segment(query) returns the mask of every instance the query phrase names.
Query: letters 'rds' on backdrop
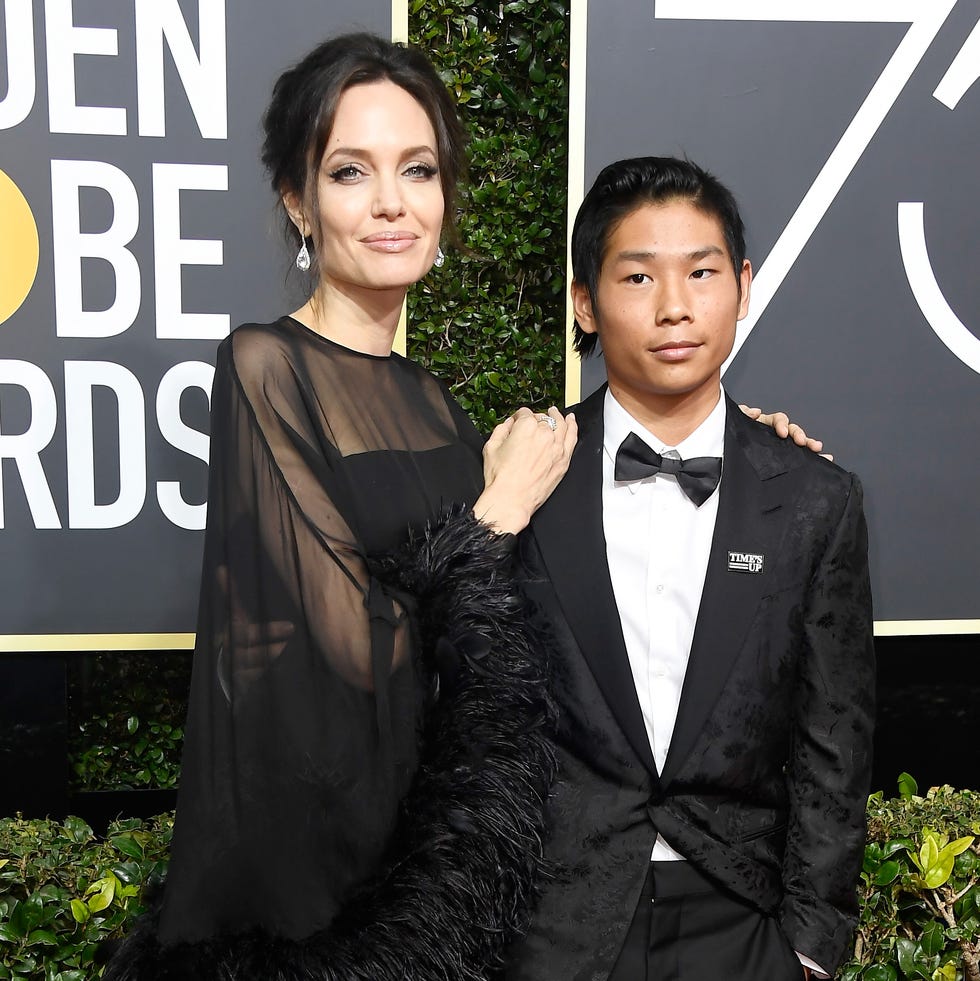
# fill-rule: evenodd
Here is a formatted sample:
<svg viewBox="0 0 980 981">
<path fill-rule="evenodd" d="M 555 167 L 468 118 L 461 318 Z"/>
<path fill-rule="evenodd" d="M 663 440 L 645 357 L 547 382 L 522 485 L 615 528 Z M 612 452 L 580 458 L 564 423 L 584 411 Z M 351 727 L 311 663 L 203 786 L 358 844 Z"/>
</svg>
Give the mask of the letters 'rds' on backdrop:
<svg viewBox="0 0 980 981">
<path fill-rule="evenodd" d="M 0 304 L 0 629 L 5 649 L 187 647 L 194 627 L 206 501 L 207 422 L 215 346 L 239 321 L 272 319 L 283 312 L 286 270 L 270 191 L 258 160 L 262 114 L 275 77 L 322 36 L 359 27 L 392 36 L 392 0 L 361 0 L 355 5 L 308 0 L 134 0 L 1 0 L 0 5 Z"/>
</svg>

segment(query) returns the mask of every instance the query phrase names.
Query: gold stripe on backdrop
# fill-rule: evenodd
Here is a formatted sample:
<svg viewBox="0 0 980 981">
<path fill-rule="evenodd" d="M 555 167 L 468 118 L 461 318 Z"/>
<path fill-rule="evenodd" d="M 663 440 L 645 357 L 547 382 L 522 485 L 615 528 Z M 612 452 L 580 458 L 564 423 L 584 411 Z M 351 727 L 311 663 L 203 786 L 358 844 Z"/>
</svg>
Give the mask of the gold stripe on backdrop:
<svg viewBox="0 0 980 981">
<path fill-rule="evenodd" d="M 156 634 L 143 633 L 139 634 L 76 634 L 0 635 L 0 652 L 6 653 L 132 651 L 180 650 L 193 650 L 195 637 L 194 633 L 164 633 Z"/>
<path fill-rule="evenodd" d="M 926 636 L 968 634 L 980 634 L 980 619 L 955 619 L 953 620 L 904 620 L 874 621 L 874 631 L 876 636 Z"/>
<path fill-rule="evenodd" d="M 391 41 L 404 43 L 408 41 L 408 0 L 392 0 L 391 7 Z"/>
<path fill-rule="evenodd" d="M 571 235 L 572 223 L 584 196 L 585 168 L 585 134 L 588 0 L 571 0 L 570 13 L 568 162 L 568 208 L 566 284 L 565 405 L 577 404 L 581 398 L 581 362 L 573 347 L 573 313 L 567 286 L 571 283 Z"/>
<path fill-rule="evenodd" d="M 194 633 L 161 633 L 157 634 L 98 634 L 0 635 L 0 653 L 131 651 L 175 650 L 192 650 L 195 637 Z M 980 634 L 980 619 L 957 619 L 953 620 L 904 620 L 874 621 L 875 636 L 927 636 Z"/>
</svg>

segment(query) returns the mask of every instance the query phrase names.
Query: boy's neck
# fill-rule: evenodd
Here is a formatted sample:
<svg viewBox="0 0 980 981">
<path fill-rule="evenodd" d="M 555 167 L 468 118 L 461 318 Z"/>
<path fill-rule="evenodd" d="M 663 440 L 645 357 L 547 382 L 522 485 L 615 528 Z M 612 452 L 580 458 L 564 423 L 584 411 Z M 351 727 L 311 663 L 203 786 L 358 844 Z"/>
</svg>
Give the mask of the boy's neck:
<svg viewBox="0 0 980 981">
<path fill-rule="evenodd" d="M 610 381 L 609 386 L 613 395 L 626 411 L 667 446 L 677 446 L 697 429 L 711 413 L 721 397 L 720 378 L 715 378 L 713 384 L 707 384 L 694 391 L 680 394 L 661 394 L 645 392 L 640 396 Z"/>
</svg>

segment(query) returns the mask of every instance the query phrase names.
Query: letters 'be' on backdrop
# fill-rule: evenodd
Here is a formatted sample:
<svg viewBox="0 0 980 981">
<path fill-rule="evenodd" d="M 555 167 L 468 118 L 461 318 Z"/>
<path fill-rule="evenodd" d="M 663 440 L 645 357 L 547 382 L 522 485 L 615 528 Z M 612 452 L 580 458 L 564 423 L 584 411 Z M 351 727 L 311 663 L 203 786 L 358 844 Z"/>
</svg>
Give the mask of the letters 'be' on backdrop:
<svg viewBox="0 0 980 981">
<path fill-rule="evenodd" d="M 699 0 L 572 0 L 570 206 L 573 210 L 603 164 L 632 155 L 686 155 L 721 177 L 735 192 L 747 223 L 749 253 L 756 274 L 749 317 L 742 324 L 722 382 L 737 400 L 788 410 L 863 479 L 871 538 L 876 630 L 879 634 L 980 633 L 980 450 L 980 275 L 980 25 L 975 0 Z M 570 398 L 595 390 L 604 378 L 602 361 L 568 362 Z"/>
<path fill-rule="evenodd" d="M 206 503 L 208 407 L 216 344 L 237 323 L 278 317 L 289 286 L 269 188 L 259 162 L 260 118 L 276 76 L 322 36 L 359 28 L 402 39 L 407 35 L 407 0 L 361 0 L 355 5 L 316 0 L 133 0 L 2 0 L 0 9 L 0 213 L 0 650 L 179 648 L 192 645 Z"/>
</svg>

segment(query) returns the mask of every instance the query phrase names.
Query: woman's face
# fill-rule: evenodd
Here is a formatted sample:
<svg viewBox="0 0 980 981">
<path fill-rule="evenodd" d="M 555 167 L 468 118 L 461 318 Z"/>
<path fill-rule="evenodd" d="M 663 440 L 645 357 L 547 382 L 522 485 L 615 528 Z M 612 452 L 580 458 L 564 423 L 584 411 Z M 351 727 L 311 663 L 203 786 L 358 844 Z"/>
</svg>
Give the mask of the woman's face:
<svg viewBox="0 0 980 981">
<path fill-rule="evenodd" d="M 318 172 L 319 270 L 322 284 L 346 291 L 405 289 L 429 271 L 438 248 L 444 210 L 444 199 L 438 172 L 437 138 L 427 113 L 411 94 L 388 80 L 352 86 L 342 94 Z M 302 232 L 309 234 L 311 229 L 300 226 L 294 198 L 290 212 Z"/>
</svg>

